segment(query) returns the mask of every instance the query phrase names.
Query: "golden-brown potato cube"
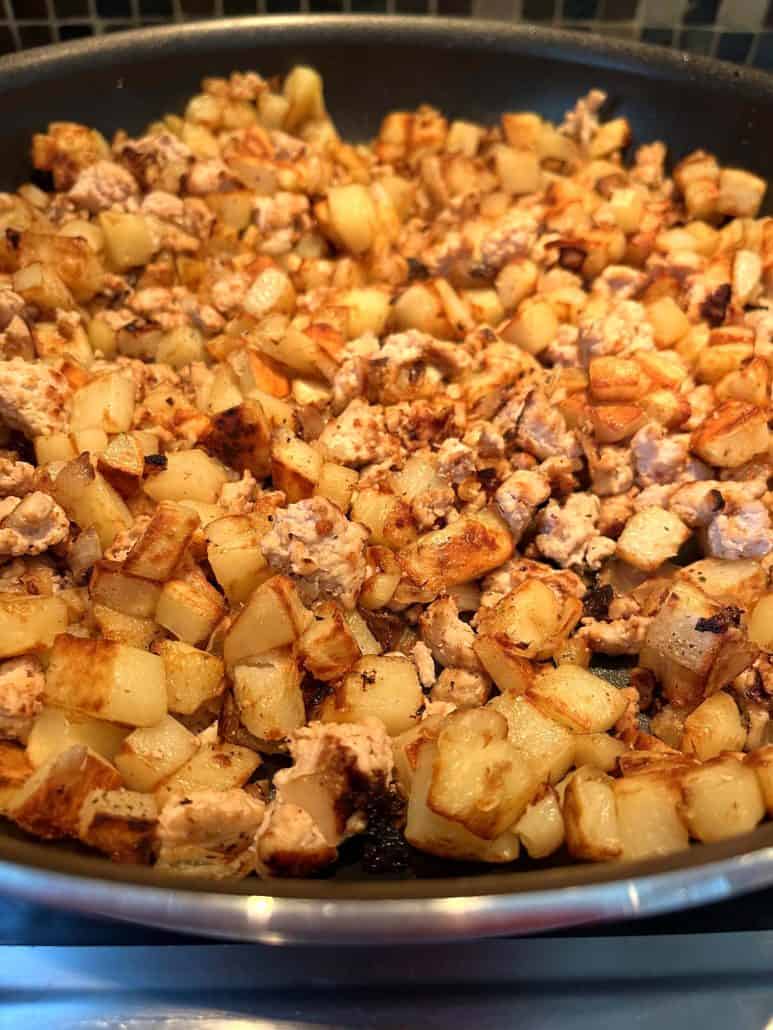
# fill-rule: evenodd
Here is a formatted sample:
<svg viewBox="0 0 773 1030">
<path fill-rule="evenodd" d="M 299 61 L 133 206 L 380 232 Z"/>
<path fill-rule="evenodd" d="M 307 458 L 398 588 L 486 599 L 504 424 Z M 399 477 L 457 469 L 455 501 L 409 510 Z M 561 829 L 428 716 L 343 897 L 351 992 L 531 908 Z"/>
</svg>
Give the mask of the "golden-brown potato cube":
<svg viewBox="0 0 773 1030">
<path fill-rule="evenodd" d="M 748 630 L 749 638 L 752 642 L 768 653 L 773 653 L 773 594 L 769 593 L 761 597 L 755 605 L 749 618 Z"/>
<path fill-rule="evenodd" d="M 397 550 L 407 547 L 417 539 L 417 530 L 411 511 L 410 505 L 399 497 L 371 488 L 356 490 L 352 500 L 350 516 L 352 520 L 360 523 L 369 529 L 371 543 L 388 547 Z"/>
<path fill-rule="evenodd" d="M 319 606 L 314 613 L 314 618 L 300 638 L 298 643 L 299 655 L 304 666 L 315 679 L 325 682 L 338 680 L 348 671 L 361 656 L 360 649 L 339 607 L 332 602 Z"/>
<path fill-rule="evenodd" d="M 639 364 L 632 360 L 614 356 L 599 356 L 591 359 L 588 370 L 590 388 L 594 399 L 606 403 L 615 403 L 635 401 L 641 399 L 646 390 L 647 380 Z"/>
<path fill-rule="evenodd" d="M 630 438 L 646 422 L 646 414 L 642 406 L 635 404 L 607 404 L 590 406 L 587 410 L 591 421 L 595 438 L 600 444 L 610 444 L 619 443 Z"/>
<path fill-rule="evenodd" d="M 314 493 L 325 498 L 338 506 L 344 514 L 348 511 L 358 478 L 357 471 L 332 462 L 323 462 L 320 471 Z"/>
<path fill-rule="evenodd" d="M 225 611 L 224 599 L 198 569 L 193 573 L 189 574 L 184 578 L 167 580 L 162 589 L 157 606 L 155 616 L 157 622 L 180 640 L 193 645 L 207 640 Z"/>
<path fill-rule="evenodd" d="M 58 634 L 65 632 L 68 622 L 68 605 L 58 596 L 34 597 L 3 592 L 0 596 L 0 658 L 5 658 L 45 649 L 51 645 Z"/>
<path fill-rule="evenodd" d="M 765 806 L 762 791 L 754 769 L 728 756 L 713 759 L 685 773 L 682 778 L 685 817 L 691 836 L 703 842 L 719 841 L 751 831 L 765 816 Z"/>
<path fill-rule="evenodd" d="M 0 815 L 7 816 L 8 812 L 16 794 L 21 786 L 33 774 L 34 769 L 23 747 L 16 742 L 0 741 Z"/>
<path fill-rule="evenodd" d="M 89 585 L 89 591 L 92 601 L 128 615 L 139 618 L 150 618 L 154 616 L 161 590 L 161 585 L 151 580 L 127 575 L 119 564 L 106 561 L 95 562 Z"/>
<path fill-rule="evenodd" d="M 305 708 L 301 685 L 301 675 L 297 657 L 290 648 L 280 648 L 252 658 L 249 665 L 237 665 L 233 671 L 234 696 L 242 723 L 253 735 L 261 740 L 275 743 L 285 739 L 305 722 Z"/>
<path fill-rule="evenodd" d="M 216 579 L 232 605 L 247 601 L 257 587 L 271 577 L 272 573 L 260 549 L 260 542 L 270 526 L 270 513 L 267 509 L 265 513 L 226 516 L 212 520 L 206 525 L 206 536 L 208 540 L 207 557 Z"/>
<path fill-rule="evenodd" d="M 27 743 L 27 756 L 34 767 L 40 766 L 56 755 L 75 745 L 82 745 L 94 751 L 111 762 L 123 740 L 130 731 L 128 727 L 79 715 L 73 712 L 53 707 L 44 707 L 35 718 Z"/>
<path fill-rule="evenodd" d="M 190 759 L 199 746 L 199 739 L 170 715 L 166 715 L 157 725 L 135 729 L 124 740 L 115 755 L 114 762 L 129 789 L 146 793 L 152 792 L 161 782 L 175 772 Z"/>
<path fill-rule="evenodd" d="M 369 716 L 375 716 L 383 722 L 389 734 L 395 736 L 407 730 L 414 724 L 423 705 L 423 696 L 414 664 L 408 659 L 400 655 L 367 655 L 359 659 L 337 688 L 334 697 L 330 697 L 323 706 L 321 716 L 323 721 L 344 722 L 358 722 Z"/>
<path fill-rule="evenodd" d="M 133 521 L 132 516 L 121 497 L 99 472 L 93 470 L 87 454 L 83 454 L 78 458 L 70 462 L 60 470 L 51 488 L 52 495 L 74 522 L 84 531 L 92 527 L 96 530 L 103 549 L 108 548 L 120 531 L 129 527 Z"/>
<path fill-rule="evenodd" d="M 284 576 L 273 576 L 257 588 L 226 635 L 224 643 L 224 658 L 227 666 L 241 664 L 246 659 L 292 643 L 298 639 L 311 622 L 312 616 L 303 604 L 292 581 Z"/>
<path fill-rule="evenodd" d="M 321 454 L 316 449 L 285 430 L 277 430 L 271 445 L 271 477 L 275 488 L 284 492 L 290 504 L 303 499 L 312 496 L 319 482 L 323 462 Z"/>
<path fill-rule="evenodd" d="M 491 510 L 486 509 L 471 515 L 464 515 L 444 528 L 426 534 L 404 550 L 398 557 L 410 581 L 434 594 L 450 587 L 477 579 L 501 565 L 511 557 L 514 549 L 513 538 L 503 520 Z"/>
<path fill-rule="evenodd" d="M 371 193 L 365 186 L 355 183 L 345 184 L 328 189 L 327 200 L 329 223 L 332 236 L 343 248 L 354 254 L 364 253 L 372 246 L 378 226 L 377 213 Z"/>
<path fill-rule="evenodd" d="M 642 571 L 654 571 L 664 562 L 676 555 L 680 547 L 690 538 L 690 530 L 677 515 L 656 506 L 642 508 L 630 518 L 618 540 L 616 555 Z"/>
<path fill-rule="evenodd" d="M 256 399 L 245 399 L 242 403 L 218 412 L 213 416 L 210 428 L 201 439 L 202 446 L 226 465 L 239 471 L 249 470 L 257 479 L 262 479 L 268 474 L 271 464 L 271 425 L 261 405 Z"/>
<path fill-rule="evenodd" d="M 716 204 L 716 208 L 721 214 L 745 218 L 754 218 L 758 211 L 767 187 L 765 180 L 744 170 L 732 168 L 721 168 L 719 175 L 719 190 Z"/>
<path fill-rule="evenodd" d="M 616 805 L 618 833 L 622 844 L 621 858 L 631 860 L 661 856 L 685 849 L 689 846 L 688 830 L 680 814 L 681 793 L 677 782 L 672 776 L 628 776 L 612 781 Z"/>
<path fill-rule="evenodd" d="M 766 581 L 765 573 L 758 562 L 752 559 L 739 559 L 735 560 L 708 558 L 693 563 L 681 569 L 678 574 L 679 578 L 688 581 L 720 605 L 737 605 L 744 608 L 752 608 L 761 597 L 765 589 Z M 753 615 L 750 619 L 750 638 L 752 637 L 751 626 Z M 759 641 L 753 641 L 759 645 Z"/>
<path fill-rule="evenodd" d="M 773 814 L 773 745 L 768 745 L 751 752 L 746 759 L 746 763 L 756 774 L 763 798 L 767 814 Z"/>
<path fill-rule="evenodd" d="M 9 817 L 27 832 L 46 839 L 54 839 L 70 835 L 77 835 L 80 812 L 86 798 L 95 789 L 113 790 L 121 786 L 121 777 L 114 767 L 98 754 L 83 746 L 76 745 L 56 755 L 34 772 L 17 791 L 10 806 Z"/>
<path fill-rule="evenodd" d="M 506 655 L 540 660 L 550 657 L 562 646 L 563 642 L 577 623 L 582 613 L 582 603 L 573 596 L 560 597 L 543 580 L 529 579 L 505 596 L 495 607 L 482 612 L 479 624 L 479 638 L 486 638 Z M 495 670 L 486 668 L 502 690 L 506 688 L 496 680 Z M 483 654 L 478 654 L 482 662 L 486 664 Z"/>
<path fill-rule="evenodd" d="M 157 655 L 108 641 L 90 639 L 60 634 L 54 642 L 46 675 L 45 700 L 47 704 L 81 713 L 91 717 L 136 726 L 153 726 L 163 718 L 167 711 L 166 691 L 163 662 Z"/>
<path fill-rule="evenodd" d="M 508 741 L 527 756 L 540 782 L 548 781 L 554 783 L 561 779 L 575 761 L 575 737 L 564 725 L 545 715 L 526 697 L 503 694 L 490 701 L 487 707 L 504 716 L 508 725 Z"/>
<path fill-rule="evenodd" d="M 101 636 L 105 639 L 142 649 L 147 649 L 158 632 L 158 626 L 154 619 L 129 615 L 99 604 L 93 604 L 91 613 Z"/>
<path fill-rule="evenodd" d="M 171 798 L 198 790 L 227 790 L 245 785 L 262 761 L 256 752 L 241 746 L 219 741 L 211 728 L 199 735 L 200 746 L 190 759 L 155 791 L 157 801 L 160 807 Z"/>
<path fill-rule="evenodd" d="M 508 830 L 495 840 L 481 838 L 471 833 L 460 823 L 444 818 L 432 810 L 426 802 L 433 777 L 437 748 L 434 742 L 424 742 L 419 749 L 408 806 L 405 833 L 406 840 L 419 850 L 441 857 L 493 863 L 505 863 L 517 859 L 519 851 L 518 835 Z"/>
<path fill-rule="evenodd" d="M 573 735 L 574 753 L 574 760 L 577 766 L 588 765 L 607 773 L 611 773 L 616 770 L 620 756 L 628 750 L 627 746 L 620 740 L 605 733 L 597 733 L 577 734 Z"/>
<path fill-rule="evenodd" d="M 85 799 L 81 808 L 78 824 L 78 837 L 86 844 L 108 855 L 112 861 L 133 864 L 149 864 L 152 860 L 158 809 L 153 796 L 123 789 L 111 790 L 98 789 L 91 792 Z"/>
<path fill-rule="evenodd" d="M 72 431 L 96 427 L 103 429 L 107 433 L 122 433 L 128 431 L 131 427 L 135 401 L 135 389 L 133 379 L 117 372 L 98 377 L 73 393 L 70 426 Z"/>
<path fill-rule="evenodd" d="M 124 498 L 129 497 L 137 491 L 141 482 L 144 470 L 144 454 L 140 440 L 134 434 L 121 433 L 112 437 L 107 446 L 99 455 L 98 469 L 110 485 Z"/>
<path fill-rule="evenodd" d="M 517 821 L 537 791 L 539 782 L 525 754 L 514 748 L 507 738 L 507 721 L 492 709 L 472 709 L 454 713 L 447 718 L 437 740 L 437 750 L 426 804 L 437 814 L 460 823 L 472 833 L 489 840 L 496 839 Z"/>
<path fill-rule="evenodd" d="M 527 297 L 521 302 L 515 315 L 501 330 L 502 337 L 508 342 L 514 344 L 533 355 L 537 355 L 547 347 L 555 338 L 559 325 L 556 315 L 550 303 L 541 297 Z"/>
<path fill-rule="evenodd" d="M 729 694 L 720 691 L 705 700 L 686 717 L 680 747 L 682 751 L 704 761 L 717 756 L 724 751 L 742 751 L 746 736 L 746 731 L 737 705 Z"/>
<path fill-rule="evenodd" d="M 196 513 L 171 501 L 162 501 L 156 509 L 146 529 L 133 546 L 124 562 L 125 573 L 151 580 L 162 581 L 169 579 L 182 556 L 200 522 Z"/>
<path fill-rule="evenodd" d="M 536 797 L 528 806 L 514 828 L 531 859 L 544 858 L 558 850 L 564 842 L 565 836 L 564 820 L 557 794 L 552 787 L 544 787 Z"/>
<path fill-rule="evenodd" d="M 225 688 L 224 667 L 221 659 L 181 641 L 165 640 L 159 645 L 158 652 L 164 664 L 168 708 L 170 712 L 189 715 L 193 713 L 205 703 L 221 695 Z"/>
<path fill-rule="evenodd" d="M 739 401 L 729 400 L 724 402 L 710 414 L 692 435 L 691 446 L 692 451 L 709 464 L 725 468 L 737 468 L 768 449 L 769 435 L 766 413 L 764 409 Z"/>
<path fill-rule="evenodd" d="M 563 812 L 568 850 L 573 857 L 596 861 L 601 861 L 616 858 L 622 854 L 623 846 L 619 831 L 614 792 L 614 781 L 599 770 L 589 766 L 585 766 L 578 769 L 572 776 L 565 791 L 563 806 Z"/>
<path fill-rule="evenodd" d="M 578 666 L 564 665 L 543 673 L 527 693 L 527 697 L 541 712 L 577 733 L 603 732 L 611 728 L 622 715 L 626 705 L 626 699 L 622 692 L 605 680 Z"/>
<path fill-rule="evenodd" d="M 106 256 L 117 272 L 123 272 L 135 267 L 144 265 L 149 261 L 156 249 L 148 222 L 142 215 L 127 213 L 112 210 L 102 212 L 99 216 L 99 224 L 103 234 Z"/>
<path fill-rule="evenodd" d="M 647 318 L 653 329 L 656 342 L 659 346 L 666 348 L 671 347 L 690 330 L 690 323 L 687 317 L 673 298 L 669 296 L 663 296 L 647 305 Z"/>
<path fill-rule="evenodd" d="M 175 501 L 190 500 L 215 503 L 223 486 L 228 480 L 228 475 L 222 465 L 209 456 L 203 450 L 193 449 L 192 450 L 172 452 L 165 455 L 167 464 L 163 470 L 146 479 L 144 486 L 145 492 L 156 501 L 168 500 Z"/>
<path fill-rule="evenodd" d="M 500 181 L 503 190 L 509 194 L 518 195 L 536 192 L 539 188 L 541 179 L 541 171 L 538 157 L 532 150 L 519 150 L 509 146 L 499 145 L 493 148 L 494 170 Z"/>
</svg>

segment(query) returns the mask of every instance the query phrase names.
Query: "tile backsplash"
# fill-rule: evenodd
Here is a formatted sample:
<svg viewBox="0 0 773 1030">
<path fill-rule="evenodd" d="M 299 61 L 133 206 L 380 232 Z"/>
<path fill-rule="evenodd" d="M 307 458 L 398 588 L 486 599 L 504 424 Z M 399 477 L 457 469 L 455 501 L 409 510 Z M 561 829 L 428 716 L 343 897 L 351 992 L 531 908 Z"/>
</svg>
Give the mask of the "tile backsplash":
<svg viewBox="0 0 773 1030">
<path fill-rule="evenodd" d="M 251 14 L 310 13 L 365 13 L 487 18 L 560 27 L 652 43 L 773 70 L 773 0 L 0 0 L 0 53 L 130 28 L 179 21 Z"/>
</svg>

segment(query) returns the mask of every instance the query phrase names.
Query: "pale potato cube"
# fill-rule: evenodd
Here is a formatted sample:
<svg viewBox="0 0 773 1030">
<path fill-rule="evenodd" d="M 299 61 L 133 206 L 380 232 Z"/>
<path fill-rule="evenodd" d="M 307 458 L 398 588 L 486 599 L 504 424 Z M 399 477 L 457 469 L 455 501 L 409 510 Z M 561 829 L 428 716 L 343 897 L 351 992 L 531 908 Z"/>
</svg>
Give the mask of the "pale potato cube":
<svg viewBox="0 0 773 1030">
<path fill-rule="evenodd" d="M 622 692 L 606 681 L 579 666 L 563 665 L 543 673 L 527 693 L 528 699 L 546 715 L 577 733 L 603 732 L 611 728 L 622 715 L 627 702 Z"/>
<path fill-rule="evenodd" d="M 382 492 L 374 487 L 357 490 L 352 500 L 350 516 L 352 520 L 361 523 L 369 530 L 371 543 L 399 550 L 413 543 L 417 538 L 417 531 L 410 507 L 404 500 L 392 494 Z"/>
<path fill-rule="evenodd" d="M 738 707 L 730 695 L 721 691 L 704 700 L 685 720 L 680 749 L 686 754 L 695 755 L 701 762 L 716 757 L 724 751 L 739 751 L 743 749 L 746 733 Z"/>
<path fill-rule="evenodd" d="M 195 712 L 204 703 L 220 696 L 225 688 L 224 667 L 221 659 L 181 641 L 165 640 L 159 645 L 158 652 L 164 664 L 168 708 L 170 712 L 189 715 Z"/>
<path fill-rule="evenodd" d="M 435 742 L 425 742 L 419 749 L 407 811 L 405 835 L 407 841 L 420 850 L 440 857 L 492 863 L 505 863 L 513 861 L 518 857 L 519 843 L 517 835 L 508 830 L 495 840 L 483 839 L 471 833 L 462 825 L 438 815 L 427 805 L 427 798 L 433 776 L 437 748 Z"/>
<path fill-rule="evenodd" d="M 527 297 L 521 302 L 515 315 L 501 330 L 502 337 L 510 343 L 514 344 L 533 355 L 539 354 L 554 340 L 559 328 L 558 320 L 553 308 L 548 301 L 540 297 Z"/>
<path fill-rule="evenodd" d="M 257 588 L 228 632 L 224 641 L 224 658 L 227 666 L 231 667 L 247 659 L 292 643 L 301 635 L 311 622 L 312 616 L 302 603 L 292 580 L 282 576 L 273 576 Z"/>
<path fill-rule="evenodd" d="M 348 315 L 348 324 L 346 334 L 348 339 L 355 339 L 368 331 L 380 336 L 385 330 L 390 312 L 391 297 L 389 291 L 380 286 L 370 286 L 346 290 L 340 296 L 339 303 L 346 308 Z"/>
<path fill-rule="evenodd" d="M 578 767 L 588 765 L 607 773 L 612 773 L 617 769 L 619 757 L 629 750 L 622 741 L 605 733 L 597 733 L 577 734 L 573 735 L 574 751 L 574 760 Z"/>
<path fill-rule="evenodd" d="M 653 506 L 638 511 L 629 519 L 617 543 L 617 556 L 635 567 L 645 571 L 654 571 L 665 561 L 676 555 L 679 549 L 690 537 L 690 530 L 678 516 L 659 507 Z"/>
<path fill-rule="evenodd" d="M 168 579 L 174 571 L 199 524 L 199 519 L 195 512 L 169 501 L 162 501 L 158 506 L 143 534 L 133 546 L 124 562 L 125 573 L 151 580 L 163 581 Z"/>
<path fill-rule="evenodd" d="M 147 864 L 152 861 L 158 810 L 154 798 L 148 795 L 123 789 L 111 790 L 94 790 L 86 798 L 81 808 L 78 823 L 78 837 L 86 844 L 108 855 L 112 861 L 135 864 Z"/>
<path fill-rule="evenodd" d="M 769 443 L 768 418 L 765 409 L 741 401 L 729 400 L 724 402 L 710 414 L 692 435 L 691 450 L 709 464 L 725 468 L 737 468 L 759 454 L 766 453 Z"/>
<path fill-rule="evenodd" d="M 762 791 L 755 770 L 731 757 L 719 757 L 686 772 L 682 779 L 684 803 L 684 814 L 691 836 L 703 842 L 711 842 L 729 838 L 751 831 L 765 816 L 765 805 Z"/>
<path fill-rule="evenodd" d="M 97 427 L 110 434 L 127 432 L 131 427 L 135 404 L 135 387 L 132 378 L 120 373 L 112 373 L 98 377 L 73 393 L 70 425 L 72 432 Z"/>
<path fill-rule="evenodd" d="M 414 664 L 408 659 L 399 655 L 371 655 L 360 658 L 337 689 L 334 703 L 325 707 L 322 721 L 349 722 L 358 722 L 369 716 L 375 716 L 383 722 L 390 736 L 395 736 L 409 729 L 414 723 L 423 704 L 423 696 Z"/>
<path fill-rule="evenodd" d="M 483 611 L 479 624 L 479 635 L 503 652 L 504 657 L 510 656 L 540 660 L 550 657 L 560 648 L 582 614 L 582 604 L 577 598 L 569 596 L 562 598 L 543 581 L 536 579 L 528 579 L 505 597 L 494 607 Z M 495 670 L 488 670 L 502 690 L 502 685 L 496 679 Z M 484 655 L 479 653 L 482 663 L 486 664 Z"/>
<path fill-rule="evenodd" d="M 160 807 L 170 799 L 199 790 L 228 790 L 235 787 L 243 787 L 261 763 L 260 756 L 248 748 L 220 741 L 210 729 L 199 735 L 200 746 L 191 759 L 159 786 L 155 793 Z"/>
<path fill-rule="evenodd" d="M 50 647 L 57 635 L 66 632 L 68 621 L 68 609 L 64 601 L 57 596 L 35 597 L 10 593 L 0 593 L 0 659 L 46 649 Z"/>
<path fill-rule="evenodd" d="M 149 793 L 190 759 L 199 746 L 199 739 L 170 715 L 166 715 L 159 723 L 153 726 L 136 729 L 125 738 L 115 756 L 114 761 L 128 789 Z"/>
<path fill-rule="evenodd" d="M 44 707 L 34 720 L 27 742 L 27 755 L 33 766 L 39 767 L 56 755 L 75 745 L 85 746 L 112 762 L 119 747 L 129 732 L 129 728 L 101 720 L 87 718 L 58 708 Z"/>
<path fill-rule="evenodd" d="M 142 649 L 147 649 L 158 632 L 158 626 L 154 619 L 129 615 L 99 604 L 93 604 L 92 609 L 93 618 L 101 636 L 105 639 Z"/>
<path fill-rule="evenodd" d="M 494 170 L 500 181 L 503 190 L 514 195 L 518 195 L 536 192 L 539 188 L 541 180 L 541 170 L 538 156 L 531 150 L 520 150 L 504 145 L 495 146 L 493 153 L 494 161 Z"/>
<path fill-rule="evenodd" d="M 223 485 L 228 481 L 228 474 L 221 464 L 200 449 L 172 452 L 166 455 L 166 468 L 146 479 L 144 486 L 145 492 L 157 502 L 164 500 L 176 501 L 189 500 L 216 503 Z"/>
<path fill-rule="evenodd" d="M 332 462 L 323 462 L 319 474 L 314 493 L 325 498 L 338 506 L 343 513 L 347 512 L 351 503 L 353 493 L 359 476 L 356 470 L 350 469 Z"/>
<path fill-rule="evenodd" d="M 223 598 L 215 588 L 211 586 L 199 569 L 182 579 L 169 579 L 163 586 L 156 609 L 155 618 L 158 623 L 179 639 L 192 645 L 197 644 L 208 639 L 225 612 L 225 603 Z"/>
<path fill-rule="evenodd" d="M 748 631 L 749 639 L 767 653 L 773 653 L 773 593 L 767 593 L 756 604 L 749 618 Z"/>
<path fill-rule="evenodd" d="M 332 602 L 316 608 L 314 618 L 300 638 L 298 643 L 299 655 L 304 666 L 315 679 L 325 682 L 338 680 L 348 671 L 361 656 L 360 649 L 344 617 L 342 610 Z"/>
<path fill-rule="evenodd" d="M 94 566 L 89 586 L 89 592 L 93 602 L 137 618 L 154 618 L 161 591 L 161 584 L 150 580 L 128 575 L 123 571 L 120 565 L 106 561 L 98 561 Z"/>
<path fill-rule="evenodd" d="M 765 590 L 766 580 L 765 573 L 759 562 L 752 559 L 740 559 L 736 560 L 708 558 L 690 564 L 679 571 L 678 576 L 692 584 L 713 600 L 722 605 L 735 605 L 745 608 L 753 608 L 756 602 L 760 600 Z M 752 612 L 749 627 L 749 635 L 753 640 L 751 627 L 754 617 Z M 760 647 L 759 641 L 754 640 Z"/>
<path fill-rule="evenodd" d="M 251 660 L 249 665 L 237 665 L 233 671 L 234 696 L 242 723 L 253 735 L 261 740 L 274 743 L 284 740 L 305 722 L 305 710 L 303 694 L 301 688 L 301 675 L 296 656 L 291 649 L 285 648 L 267 652 Z"/>
<path fill-rule="evenodd" d="M 681 795 L 678 783 L 673 777 L 657 777 L 648 775 L 626 777 L 613 781 L 619 835 L 622 846 L 621 858 L 631 860 L 662 856 L 686 849 L 690 845 L 687 828 L 680 814 Z"/>
<path fill-rule="evenodd" d="M 160 363 L 167 364 L 174 368 L 179 369 L 194 362 L 204 360 L 205 355 L 203 337 L 199 329 L 193 326 L 186 325 L 174 328 L 165 333 L 162 337 L 156 353 L 156 360 Z"/>
<path fill-rule="evenodd" d="M 80 811 L 88 795 L 95 789 L 113 790 L 121 786 L 121 779 L 116 769 L 102 757 L 86 747 L 76 745 L 56 755 L 40 767 L 23 783 L 14 796 L 9 809 L 9 817 L 26 831 L 44 839 L 52 839 L 77 835 Z"/>
<path fill-rule="evenodd" d="M 656 342 L 663 347 L 671 347 L 690 330 L 690 323 L 687 317 L 673 298 L 665 295 L 650 303 L 647 307 L 647 318 L 653 329 Z"/>
<path fill-rule="evenodd" d="M 284 492 L 289 504 L 312 496 L 319 481 L 323 462 L 320 452 L 302 440 L 285 431 L 278 430 L 274 438 L 271 448 L 271 476 L 275 488 Z"/>
<path fill-rule="evenodd" d="M 60 470 L 51 488 L 52 495 L 65 511 L 69 518 L 84 531 L 92 527 L 97 531 L 102 549 L 107 549 L 120 531 L 129 527 L 134 519 L 120 495 L 99 472 L 93 469 L 87 454 L 83 454 L 78 458 L 70 462 Z"/>
<path fill-rule="evenodd" d="M 745 763 L 755 772 L 762 794 L 767 814 L 773 814 L 773 745 L 767 745 L 756 750 L 749 754 Z"/>
<path fill-rule="evenodd" d="M 540 793 L 528 806 L 514 828 L 514 832 L 518 835 L 530 858 L 535 859 L 545 858 L 559 849 L 564 842 L 565 836 L 564 820 L 557 794 L 552 787 L 546 787 Z"/>
<path fill-rule="evenodd" d="M 135 267 L 147 264 L 156 249 L 148 222 L 142 215 L 111 210 L 102 212 L 99 216 L 99 225 L 102 231 L 106 256 L 116 271 L 123 272 Z"/>
<path fill-rule="evenodd" d="M 77 451 L 70 435 L 64 432 L 57 432 L 49 435 L 37 436 L 34 441 L 36 463 L 40 466 L 55 462 L 69 462 L 77 457 Z"/>
<path fill-rule="evenodd" d="M 378 226 L 378 218 L 376 208 L 370 191 L 364 186 L 356 183 L 331 187 L 327 194 L 328 215 L 331 229 L 337 241 L 347 250 L 354 254 L 364 253 L 372 246 Z"/>
<path fill-rule="evenodd" d="M 614 789 L 614 781 L 599 770 L 589 766 L 578 768 L 565 788 L 563 812 L 568 850 L 573 857 L 594 861 L 602 861 L 619 857 L 623 850 L 617 818 Z"/>
<path fill-rule="evenodd" d="M 257 588 L 273 575 L 261 551 L 260 541 L 270 527 L 268 511 L 263 514 L 235 515 L 216 518 L 206 524 L 206 534 L 208 541 L 207 558 L 218 582 L 232 605 L 247 601 Z"/>
<path fill-rule="evenodd" d="M 94 718 L 136 726 L 151 726 L 161 721 L 167 711 L 166 690 L 163 662 L 157 655 L 108 641 L 90 639 L 61 634 L 55 639 L 46 675 L 45 700 L 47 704 L 85 714 Z"/>
<path fill-rule="evenodd" d="M 575 742 L 577 738 L 564 725 L 545 715 L 527 697 L 502 694 L 489 702 L 487 707 L 504 716 L 508 725 L 508 738 L 511 744 L 527 756 L 540 781 L 555 783 L 562 778 L 575 761 Z"/>
<path fill-rule="evenodd" d="M 767 187 L 766 180 L 741 169 L 731 168 L 721 168 L 719 175 L 719 191 L 716 203 L 717 209 L 721 214 L 745 218 L 754 218 L 757 214 Z"/>
</svg>

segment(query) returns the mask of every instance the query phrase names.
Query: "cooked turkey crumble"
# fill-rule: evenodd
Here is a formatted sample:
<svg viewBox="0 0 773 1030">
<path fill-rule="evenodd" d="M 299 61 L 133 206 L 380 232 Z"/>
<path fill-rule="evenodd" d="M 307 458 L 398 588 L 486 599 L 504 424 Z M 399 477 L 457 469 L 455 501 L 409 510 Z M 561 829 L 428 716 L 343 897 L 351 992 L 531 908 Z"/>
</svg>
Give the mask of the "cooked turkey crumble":
<svg viewBox="0 0 773 1030">
<path fill-rule="evenodd" d="M 770 411 L 773 352 L 773 220 L 758 217 L 766 183 L 700 150 L 667 169 L 664 144 L 643 144 L 624 160 L 633 133 L 625 118 L 604 119 L 605 93 L 593 89 L 555 126 L 533 113 L 507 113 L 491 128 L 448 119 L 430 107 L 387 115 L 371 145 L 344 143 L 326 111 L 319 75 L 299 66 L 282 82 L 250 72 L 206 80 L 181 116 L 168 114 L 137 139 L 60 121 L 32 139 L 37 182 L 0 196 L 0 812 L 39 838 L 74 837 L 120 862 L 145 862 L 182 877 L 305 876 L 361 854 L 366 870 L 405 873 L 415 849 L 444 858 L 497 863 L 554 855 L 594 861 L 653 857 L 747 831 L 773 812 L 773 626 Z M 631 667 L 623 690 L 595 673 L 611 655 Z"/>
</svg>

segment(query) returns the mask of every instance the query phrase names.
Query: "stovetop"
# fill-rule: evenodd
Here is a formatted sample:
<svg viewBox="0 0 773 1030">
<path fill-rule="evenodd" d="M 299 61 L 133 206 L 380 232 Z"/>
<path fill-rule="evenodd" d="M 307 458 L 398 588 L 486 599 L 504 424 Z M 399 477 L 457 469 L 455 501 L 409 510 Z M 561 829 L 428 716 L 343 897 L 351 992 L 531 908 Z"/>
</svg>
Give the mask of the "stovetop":
<svg viewBox="0 0 773 1030">
<path fill-rule="evenodd" d="M 278 947 L 226 943 L 67 914 L 0 898 L 0 1027 L 107 1030 L 217 1030 L 397 1027 L 452 1030 L 473 1026 L 595 1029 L 625 1025 L 640 1030 L 729 1030 L 762 1030 L 773 1026 L 773 890 L 685 913 L 538 936 L 444 945 L 414 945 L 390 948 L 344 947 Z"/>
</svg>

